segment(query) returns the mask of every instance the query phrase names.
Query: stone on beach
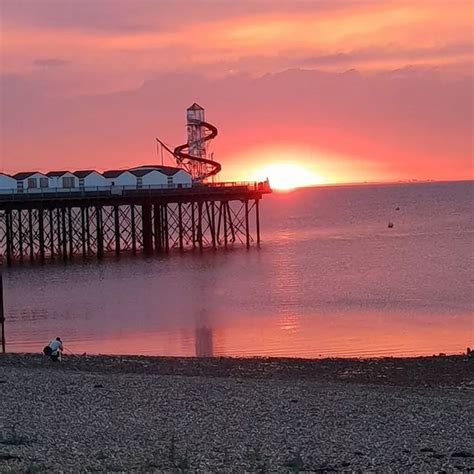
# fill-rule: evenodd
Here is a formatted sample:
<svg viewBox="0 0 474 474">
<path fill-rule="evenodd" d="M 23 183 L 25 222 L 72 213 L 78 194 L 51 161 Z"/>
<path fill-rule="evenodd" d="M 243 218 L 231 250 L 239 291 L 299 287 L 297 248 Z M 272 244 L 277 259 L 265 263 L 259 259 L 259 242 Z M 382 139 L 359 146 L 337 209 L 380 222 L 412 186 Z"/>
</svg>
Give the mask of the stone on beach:
<svg viewBox="0 0 474 474">
<path fill-rule="evenodd" d="M 2 410 L 0 448 L 0 470 L 73 471 L 174 471 L 179 470 L 230 471 L 339 471 L 344 470 L 453 471 L 457 465 L 466 470 L 472 467 L 469 433 L 474 408 L 470 391 L 466 385 L 473 367 L 462 358 L 423 358 L 419 360 L 332 361 L 197 359 L 91 357 L 84 361 L 66 357 L 62 364 L 48 364 L 34 356 L 7 356 L 0 357 L 0 377 L 8 383 L 2 385 Z M 437 385 L 429 373 L 438 370 L 439 376 Z M 424 367 L 425 377 L 416 375 L 418 366 Z M 405 366 L 405 371 L 394 370 L 392 366 Z M 448 377 L 448 366 L 454 376 Z M 166 375 L 174 371 L 181 375 Z"/>
</svg>

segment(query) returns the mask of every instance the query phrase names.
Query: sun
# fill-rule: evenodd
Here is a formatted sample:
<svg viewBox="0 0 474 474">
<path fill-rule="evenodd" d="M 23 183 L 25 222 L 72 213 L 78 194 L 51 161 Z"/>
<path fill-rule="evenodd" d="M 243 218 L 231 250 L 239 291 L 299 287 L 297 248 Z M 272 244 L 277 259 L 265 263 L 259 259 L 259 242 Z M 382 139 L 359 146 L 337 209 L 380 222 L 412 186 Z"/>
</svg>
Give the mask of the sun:
<svg viewBox="0 0 474 474">
<path fill-rule="evenodd" d="M 259 180 L 269 179 L 271 188 L 277 190 L 289 190 L 300 187 L 322 184 L 324 180 L 319 176 L 315 174 L 310 170 L 297 164 L 287 163 L 276 163 L 265 167 L 258 171 L 256 174 Z"/>
</svg>

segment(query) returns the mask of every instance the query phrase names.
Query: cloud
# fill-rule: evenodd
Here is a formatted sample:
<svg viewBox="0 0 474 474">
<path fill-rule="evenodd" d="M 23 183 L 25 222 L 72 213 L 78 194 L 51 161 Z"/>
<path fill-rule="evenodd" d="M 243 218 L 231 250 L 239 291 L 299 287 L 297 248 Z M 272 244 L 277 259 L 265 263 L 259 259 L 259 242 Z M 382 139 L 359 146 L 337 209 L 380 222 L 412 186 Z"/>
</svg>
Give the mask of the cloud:
<svg viewBox="0 0 474 474">
<path fill-rule="evenodd" d="M 318 161 L 319 152 L 342 157 L 337 166 L 354 174 L 357 169 L 392 177 L 459 177 L 471 174 L 472 82 L 472 34 L 470 2 L 371 0 L 253 0 L 249 1 L 177 0 L 14 0 L 2 2 L 2 77 L 0 142 L 4 166 L 11 170 L 39 166 L 43 168 L 127 166 L 149 160 L 154 148 L 153 138 L 158 135 L 175 144 L 184 139 L 183 116 L 185 108 L 194 101 L 202 102 L 221 131 L 215 145 L 216 156 L 223 156 L 225 177 L 243 177 L 251 156 L 258 156 L 257 149 L 305 149 L 305 157 Z"/>
<path fill-rule="evenodd" d="M 18 27 L 33 26 L 43 29 L 63 30 L 67 29 L 106 33 L 118 32 L 123 33 L 153 32 L 174 30 L 183 25 L 219 21 L 264 14 L 270 11 L 283 14 L 291 14 L 297 12 L 317 12 L 325 14 L 372 3 L 358 0 L 346 0 L 342 3 L 331 0 L 319 0 L 315 2 L 304 0 L 268 0 L 246 1 L 170 0 L 80 0 L 13 0 L 2 3 L 2 21 L 4 25 L 14 25 Z"/>
<path fill-rule="evenodd" d="M 51 68 L 62 67 L 67 65 L 71 62 L 70 61 L 58 58 L 43 58 L 39 59 L 36 59 L 34 62 L 35 65 L 41 67 Z"/>
<path fill-rule="evenodd" d="M 158 136 L 174 146 L 185 140 L 185 108 L 195 101 L 205 106 L 208 120 L 218 126 L 220 132 L 213 148 L 224 166 L 223 179 L 245 179 L 247 171 L 257 164 L 248 157 L 264 149 L 295 149 L 295 160 L 299 149 L 308 149 L 313 161 L 335 175 L 365 179 L 434 178 L 454 179 L 471 176 L 473 101 L 472 77 L 446 78 L 431 68 L 404 68 L 395 71 L 371 74 L 354 71 L 339 73 L 295 69 L 254 79 L 244 75 L 215 79 L 192 74 L 163 74 L 135 89 L 117 93 L 70 97 L 49 96 L 31 77 L 11 77 L 4 83 L 2 100 L 3 122 L 1 133 L 3 167 L 9 170 L 36 168 L 124 167 L 154 160 L 154 137 Z M 333 163 L 334 159 L 325 157 L 343 156 L 343 161 Z"/>
<path fill-rule="evenodd" d="M 9 72 L 26 72 L 37 56 L 49 58 L 73 57 L 84 83 L 90 83 L 90 76 L 103 76 L 107 84 L 132 76 L 142 80 L 163 72 L 200 71 L 223 75 L 230 70 L 257 75 L 310 64 L 319 68 L 330 68 L 346 64 L 360 69 L 372 65 L 389 69 L 415 63 L 442 63 L 469 56 L 468 48 L 472 45 L 469 4 L 461 1 L 453 5 L 435 1 L 415 0 L 411 2 L 389 0 L 381 1 L 318 1 L 262 0 L 234 2 L 167 0 L 115 0 L 86 0 L 79 2 L 72 0 L 17 0 L 2 5 L 2 67 Z"/>
<path fill-rule="evenodd" d="M 405 64 L 410 64 L 417 61 L 428 62 L 436 58 L 440 63 L 447 59 L 452 59 L 456 61 L 473 60 L 473 44 L 469 42 L 460 43 L 448 44 L 436 47 L 398 47 L 390 45 L 382 47 L 371 47 L 345 52 L 340 52 L 329 54 L 324 54 L 303 59 L 298 63 L 307 66 L 321 67 L 330 66 L 346 66 L 356 65 L 360 66 L 365 64 L 384 63 L 396 61 Z"/>
</svg>

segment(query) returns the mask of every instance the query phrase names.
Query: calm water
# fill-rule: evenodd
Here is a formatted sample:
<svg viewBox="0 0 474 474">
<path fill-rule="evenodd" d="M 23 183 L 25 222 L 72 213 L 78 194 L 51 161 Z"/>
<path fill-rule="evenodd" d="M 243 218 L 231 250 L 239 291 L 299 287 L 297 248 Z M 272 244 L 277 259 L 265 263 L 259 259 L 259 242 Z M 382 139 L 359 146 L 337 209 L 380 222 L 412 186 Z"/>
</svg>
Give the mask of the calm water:
<svg viewBox="0 0 474 474">
<path fill-rule="evenodd" d="M 467 183 L 401 185 L 307 189 L 265 197 L 263 201 L 263 240 L 261 249 L 239 247 L 229 251 L 174 253 L 166 257 L 126 259 L 96 263 L 15 268 L 5 272 L 6 325 L 8 349 L 16 351 L 38 351 L 53 337 L 60 335 L 73 352 L 200 356 L 217 355 L 257 355 L 318 357 L 323 356 L 405 355 L 460 352 L 473 343 L 474 237 L 473 207 L 474 185 Z M 392 220 L 395 228 L 386 227 Z"/>
</svg>

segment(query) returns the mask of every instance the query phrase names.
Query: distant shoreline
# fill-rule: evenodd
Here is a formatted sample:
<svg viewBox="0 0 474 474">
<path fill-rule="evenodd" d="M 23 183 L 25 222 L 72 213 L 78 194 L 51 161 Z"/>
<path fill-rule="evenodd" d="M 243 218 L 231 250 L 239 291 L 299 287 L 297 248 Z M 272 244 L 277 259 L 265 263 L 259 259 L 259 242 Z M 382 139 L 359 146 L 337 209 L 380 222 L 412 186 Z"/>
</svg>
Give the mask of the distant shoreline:
<svg viewBox="0 0 474 474">
<path fill-rule="evenodd" d="M 334 188 L 357 187 L 382 186 L 412 185 L 439 184 L 474 183 L 474 179 L 461 179 L 459 180 L 418 180 L 396 181 L 365 182 L 341 183 L 330 183 L 314 184 L 305 186 L 301 186 L 285 190 L 274 189 L 273 192 L 277 194 L 293 192 L 294 191 L 309 189 Z"/>
</svg>

